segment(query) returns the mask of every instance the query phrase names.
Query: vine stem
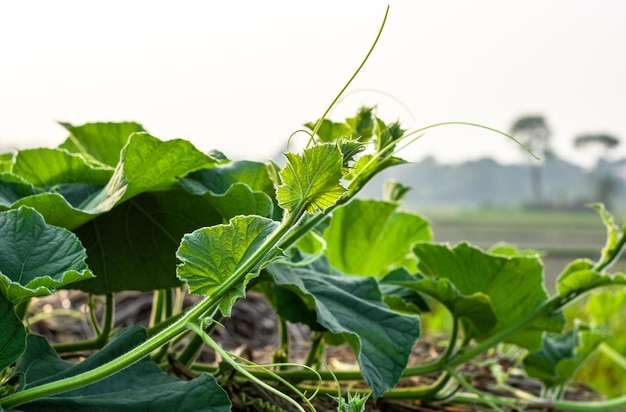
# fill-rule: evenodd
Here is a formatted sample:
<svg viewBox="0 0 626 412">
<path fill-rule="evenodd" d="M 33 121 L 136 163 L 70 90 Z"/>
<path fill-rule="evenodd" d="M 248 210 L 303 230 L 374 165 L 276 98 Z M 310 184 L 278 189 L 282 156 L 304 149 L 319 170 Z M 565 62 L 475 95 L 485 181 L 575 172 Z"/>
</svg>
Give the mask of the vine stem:
<svg viewBox="0 0 626 412">
<path fill-rule="evenodd" d="M 133 349 L 117 358 L 92 370 L 67 378 L 21 391 L 0 399 L 0 406 L 10 408 L 44 397 L 78 388 L 101 380 L 133 364 L 184 332 L 186 332 L 189 324 L 193 324 L 207 313 L 211 313 L 215 311 L 224 295 L 245 278 L 248 273 L 252 272 L 279 243 L 298 221 L 303 213 L 287 213 L 282 223 L 245 262 L 240 265 L 233 274 L 216 289 L 212 295 L 208 296 L 173 323 Z"/>
</svg>

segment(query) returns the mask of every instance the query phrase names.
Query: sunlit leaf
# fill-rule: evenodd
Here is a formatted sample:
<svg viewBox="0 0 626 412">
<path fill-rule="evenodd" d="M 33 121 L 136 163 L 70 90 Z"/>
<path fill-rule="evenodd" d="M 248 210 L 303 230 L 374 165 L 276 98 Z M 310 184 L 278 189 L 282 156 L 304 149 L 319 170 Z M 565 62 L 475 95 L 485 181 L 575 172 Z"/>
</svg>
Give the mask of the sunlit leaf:
<svg viewBox="0 0 626 412">
<path fill-rule="evenodd" d="M 342 176 L 342 154 L 335 144 L 322 144 L 305 150 L 301 155 L 286 152 L 287 164 L 280 173 L 282 183 L 277 190 L 277 199 L 280 206 L 284 209 L 290 211 L 304 206 L 309 213 L 314 213 L 319 210 L 323 212 L 327 208 L 335 204 L 345 190 L 340 183 Z"/>
<path fill-rule="evenodd" d="M 177 268 L 177 276 L 188 284 L 190 293 L 201 295 L 210 295 L 240 267 L 267 239 L 278 227 L 279 223 L 269 219 L 256 216 L 236 216 L 226 225 L 218 225 L 200 229 L 184 236 L 176 255 L 181 262 Z M 245 296 L 245 287 L 248 281 L 257 275 L 261 268 L 257 267 L 254 271 L 247 274 L 245 280 L 231 289 L 227 294 L 227 298 L 221 299 L 220 308 L 224 316 L 229 316 L 231 308 L 237 299 Z"/>
<path fill-rule="evenodd" d="M 120 159 L 120 151 L 126 144 L 129 138 L 132 133 L 145 131 L 141 125 L 133 122 L 110 123 L 99 122 L 97 123 L 89 123 L 79 126 L 75 126 L 68 123 L 59 123 L 70 132 L 70 135 L 59 147 L 74 153 L 79 153 L 87 155 L 104 164 L 115 167 Z"/>
<path fill-rule="evenodd" d="M 334 334 L 343 334 L 357 356 L 363 377 L 367 383 L 373 390 L 376 397 L 380 397 L 396 384 L 407 363 L 414 344 L 420 333 L 419 319 L 415 316 L 404 315 L 390 310 L 382 301 L 382 296 L 375 279 L 340 275 L 328 275 L 330 269 L 317 262 L 314 266 L 296 268 L 278 264 L 269 265 L 268 269 L 274 276 L 277 285 L 291 291 L 307 302 L 307 306 L 314 307 L 316 322 Z"/>
<path fill-rule="evenodd" d="M 14 161 L 14 157 L 13 153 L 1 153 L 0 156 L 0 173 L 9 172 L 11 171 Z"/>
<path fill-rule="evenodd" d="M 602 257 L 605 258 L 615 254 L 615 249 L 623 236 L 624 236 L 624 231 L 615 223 L 613 215 L 606 210 L 603 204 L 598 203 L 591 206 L 598 212 L 607 231 L 607 239 L 602 251 Z"/>
<path fill-rule="evenodd" d="M 326 255 L 333 266 L 345 273 L 367 276 L 382 276 L 403 263 L 407 255 L 411 255 L 411 246 L 418 241 L 427 241 L 431 239 L 432 235 L 429 223 L 421 217 L 413 213 L 397 211 L 398 204 L 374 200 L 362 200 L 356 199 L 334 212 L 329 226 L 324 233 L 324 238 L 327 243 Z"/>
<path fill-rule="evenodd" d="M 617 274 L 599 273 L 593 269 L 593 263 L 587 259 L 579 259 L 570 263 L 557 278 L 557 290 L 560 296 L 577 295 L 589 290 L 602 286 L 613 285 L 626 285 L 626 275 L 618 273 Z"/>
<path fill-rule="evenodd" d="M 58 288 L 77 281 L 94 277 L 85 262 L 86 256 L 85 250 L 76 236 L 68 230 L 46 224 L 42 216 L 33 209 L 23 207 L 0 213 L 0 290 L 11 302 L 17 302 L 27 297 L 50 295 Z"/>
<path fill-rule="evenodd" d="M 351 127 L 347 123 L 334 122 L 328 119 L 324 119 L 321 124 L 317 132 L 317 136 L 318 136 L 321 142 L 333 142 L 342 137 L 347 138 L 352 138 L 353 131 Z M 313 121 L 304 125 L 312 131 L 314 130 L 316 124 Z"/>
</svg>

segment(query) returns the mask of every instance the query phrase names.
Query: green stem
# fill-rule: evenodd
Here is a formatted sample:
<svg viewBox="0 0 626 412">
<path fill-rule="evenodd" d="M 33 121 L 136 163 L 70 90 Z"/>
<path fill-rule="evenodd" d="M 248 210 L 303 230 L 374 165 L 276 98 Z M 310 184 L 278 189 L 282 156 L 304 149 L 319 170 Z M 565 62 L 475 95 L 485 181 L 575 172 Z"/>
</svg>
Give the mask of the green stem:
<svg viewBox="0 0 626 412">
<path fill-rule="evenodd" d="M 189 342 L 185 348 L 177 358 L 178 361 L 187 367 L 191 365 L 193 362 L 199 355 L 203 348 L 204 344 L 201 336 L 194 334 Z"/>
<path fill-rule="evenodd" d="M 319 367 L 319 366 L 324 348 L 323 337 L 323 333 L 316 333 L 314 339 L 313 337 L 312 343 L 305 361 L 305 365 L 312 367 Z"/>
<path fill-rule="evenodd" d="M 239 266 L 235 272 L 214 291 L 212 295 L 207 297 L 192 308 L 176 321 L 150 338 L 140 345 L 116 359 L 97 368 L 74 376 L 21 391 L 0 399 L 0 405 L 5 408 L 10 408 L 43 397 L 52 395 L 81 387 L 93 383 L 109 376 L 133 364 L 187 330 L 188 324 L 195 322 L 206 313 L 215 311 L 223 297 L 236 285 L 244 280 L 247 274 L 251 272 L 279 243 L 297 221 L 302 214 L 298 213 L 292 214 L 288 213 L 282 223 L 248 259 Z"/>
</svg>

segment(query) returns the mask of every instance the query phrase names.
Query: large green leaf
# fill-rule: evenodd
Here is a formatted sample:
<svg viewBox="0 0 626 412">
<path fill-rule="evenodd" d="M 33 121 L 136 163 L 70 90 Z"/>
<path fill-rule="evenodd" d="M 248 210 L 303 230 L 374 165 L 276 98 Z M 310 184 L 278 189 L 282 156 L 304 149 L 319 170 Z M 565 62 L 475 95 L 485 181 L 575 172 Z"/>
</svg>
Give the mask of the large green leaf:
<svg viewBox="0 0 626 412">
<path fill-rule="evenodd" d="M 343 334 L 356 354 L 364 379 L 373 390 L 376 397 L 380 397 L 396 384 L 406 366 L 414 344 L 420 333 L 420 325 L 418 316 L 405 315 L 392 311 L 382 302 L 382 295 L 374 278 L 364 278 L 341 275 L 328 275 L 330 269 L 322 267 L 318 264 L 308 267 L 294 267 L 277 264 L 270 265 L 268 269 L 274 276 L 276 284 L 295 293 L 315 311 L 318 323 L 332 333 Z"/>
<path fill-rule="evenodd" d="M 59 147 L 75 153 L 79 153 L 87 155 L 104 164 L 115 167 L 119 161 L 121 149 L 125 146 L 128 141 L 129 137 L 132 133 L 145 131 L 141 125 L 133 122 L 110 123 L 99 122 L 97 123 L 89 123 L 79 126 L 75 126 L 68 123 L 61 123 L 71 134 Z"/>
<path fill-rule="evenodd" d="M 304 206 L 309 213 L 314 213 L 319 210 L 323 212 L 327 208 L 335 204 L 345 190 L 340 183 L 342 176 L 342 154 L 336 144 L 321 144 L 305 150 L 301 155 L 286 152 L 287 163 L 280 173 L 282 183 L 277 190 L 277 199 L 280 206 L 284 209 L 290 211 Z"/>
<path fill-rule="evenodd" d="M 329 226 L 324 233 L 324 237 L 327 243 L 326 255 L 333 266 L 345 273 L 367 276 L 382 276 L 391 270 L 403 264 L 411 251 L 411 246 L 418 241 L 429 241 L 432 235 L 429 223 L 418 215 L 407 212 L 397 211 L 398 204 L 382 201 L 356 199 L 333 213 Z"/>
<path fill-rule="evenodd" d="M 433 279 L 429 278 L 424 278 L 419 280 L 410 282 L 398 282 L 401 285 L 430 296 L 443 304 L 451 313 L 456 318 L 466 321 L 466 336 L 471 337 L 477 334 L 483 336 L 491 331 L 498 321 L 493 311 L 489 297 L 485 294 L 481 292 L 477 292 L 467 295 L 461 294 L 450 280 L 446 278 Z"/>
<path fill-rule="evenodd" d="M 2 294 L 0 294 L 0 373 L 7 367 L 19 358 L 26 348 L 26 332 L 20 319 L 16 316 L 13 304 Z"/>
<path fill-rule="evenodd" d="M 175 275 L 177 261 L 175 255 L 183 235 L 201 227 L 210 226 L 221 223 L 223 218 L 204 197 L 193 195 L 179 188 L 174 188 L 167 191 L 143 193 L 117 206 L 112 210 L 92 220 L 75 230 L 85 247 L 88 255 L 87 262 L 97 278 L 70 285 L 71 287 L 95 294 L 103 294 L 129 290 L 148 291 L 179 286 L 180 282 Z"/>
<path fill-rule="evenodd" d="M 237 269 L 251 257 L 279 226 L 278 222 L 257 216 L 236 216 L 229 223 L 200 229 L 184 236 L 176 255 L 181 262 L 177 268 L 177 276 L 188 284 L 190 293 L 209 296 L 223 283 L 233 275 Z M 232 306 L 238 298 L 245 296 L 245 287 L 248 281 L 257 275 L 262 267 L 257 266 L 246 275 L 245 280 L 230 290 L 220 303 L 220 309 L 225 316 L 230 316 L 230 311 Z"/>
<path fill-rule="evenodd" d="M 605 338 L 603 334 L 589 330 L 572 330 L 560 336 L 546 335 L 539 351 L 529 353 L 524 359 L 524 367 L 529 376 L 539 379 L 548 387 L 560 386 L 572 379 L 577 371 Z"/>
<path fill-rule="evenodd" d="M 38 210 L 45 218 L 48 223 L 70 229 L 74 229 L 101 214 L 109 211 L 117 205 L 143 192 L 161 190 L 169 188 L 181 178 L 194 171 L 215 165 L 217 161 L 194 148 L 189 142 L 182 140 L 162 141 L 145 133 L 134 133 L 123 149 L 117 167 L 113 173 L 107 166 L 96 166 L 86 161 L 81 155 L 70 154 L 63 150 L 39 149 L 18 156 L 13 172 L 24 178 L 19 181 L 14 175 L 0 174 L 0 196 L 8 200 L 0 203 L 0 208 L 16 208 L 22 206 L 29 206 Z M 56 162 L 58 159 L 58 165 L 48 168 L 39 162 Z M 103 178 L 105 173 L 111 178 L 107 180 Z M 6 204 L 10 199 L 12 203 Z"/>
<path fill-rule="evenodd" d="M 94 277 L 85 262 L 86 256 L 85 250 L 76 236 L 68 230 L 46 224 L 42 216 L 33 209 L 22 207 L 18 209 L 0 213 L 0 291 L 13 303 L 29 297 L 48 295 L 53 293 L 56 289 L 77 281 Z"/>
<path fill-rule="evenodd" d="M 489 297 L 494 312 L 498 320 L 497 325 L 491 330 L 492 334 L 521 320 L 538 306 L 547 300 L 548 295 L 543 283 L 543 268 L 540 260 L 536 257 L 519 256 L 509 257 L 487 253 L 466 243 L 461 243 L 453 248 L 447 245 L 419 243 L 413 248 L 419 259 L 419 270 L 428 277 L 449 279 L 461 294 L 468 295 L 483 293 Z M 565 323 L 562 314 L 551 314 L 540 318 L 527 327 L 507 338 L 506 341 L 519 345 L 532 350 L 539 349 L 544 331 L 559 332 Z"/>
<path fill-rule="evenodd" d="M 172 376 L 162 372 L 158 365 L 147 357 L 105 379 L 80 388 L 18 406 L 19 410 L 26 412 L 34 411 L 85 410 L 102 412 L 115 411 L 123 412 L 150 411 L 230 411 L 231 403 L 225 391 L 220 387 L 212 376 L 204 374 L 190 381 L 181 381 Z M 146 337 L 145 330 L 138 327 L 121 330 L 111 342 L 96 354 L 77 364 L 61 360 L 43 337 L 32 335 L 28 336 L 27 351 L 18 362 L 16 372 L 19 377 L 20 391 L 88 371 L 113 360 L 143 342 Z"/>
</svg>

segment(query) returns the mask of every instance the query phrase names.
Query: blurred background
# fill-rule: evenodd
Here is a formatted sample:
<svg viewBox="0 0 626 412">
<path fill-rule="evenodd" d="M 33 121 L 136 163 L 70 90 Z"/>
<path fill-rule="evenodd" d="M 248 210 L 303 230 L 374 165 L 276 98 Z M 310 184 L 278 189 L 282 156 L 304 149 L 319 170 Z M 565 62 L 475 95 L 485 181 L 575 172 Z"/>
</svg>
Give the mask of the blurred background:
<svg viewBox="0 0 626 412">
<path fill-rule="evenodd" d="M 415 188 L 407 194 L 406 207 L 420 209 L 436 223 L 460 215 L 465 223 L 473 212 L 478 223 L 466 232 L 435 230 L 441 240 L 466 238 L 487 244 L 497 238 L 525 244 L 546 243 L 546 235 L 515 235 L 510 226 L 517 216 L 526 231 L 529 225 L 524 216 L 531 214 L 541 228 L 565 212 L 573 218 L 554 225 L 570 228 L 584 223 L 600 231 L 562 234 L 566 240 L 585 238 L 579 249 L 593 249 L 604 237 L 598 218 L 585 207 L 588 202 L 602 201 L 616 214 L 626 210 L 626 103 L 626 54 L 622 51 L 626 36 L 626 2 L 618 0 L 520 1 L 390 1 L 389 18 L 377 48 L 330 117 L 340 121 L 362 105 L 376 106 L 378 116 L 388 121 L 400 120 L 407 130 L 447 121 L 466 121 L 514 134 L 542 159 L 534 160 L 510 140 L 484 129 L 466 126 L 442 126 L 431 130 L 401 155 L 415 163 L 397 168 L 369 186 L 366 196 L 380 196 L 383 179 L 393 178 Z M 303 2 L 271 1 L 208 2 L 122 1 L 93 2 L 63 1 L 0 2 L 0 151 L 61 144 L 67 133 L 55 122 L 137 121 L 159 139 L 186 138 L 202 150 L 218 149 L 232 159 L 279 160 L 289 136 L 306 122 L 317 119 L 358 66 L 374 39 L 388 3 L 379 1 Z M 501 232 L 478 236 L 479 227 L 486 227 L 486 215 Z M 555 248 L 562 240 L 560 236 L 546 248 Z M 304 135 L 295 135 L 294 147 Z"/>
</svg>

